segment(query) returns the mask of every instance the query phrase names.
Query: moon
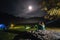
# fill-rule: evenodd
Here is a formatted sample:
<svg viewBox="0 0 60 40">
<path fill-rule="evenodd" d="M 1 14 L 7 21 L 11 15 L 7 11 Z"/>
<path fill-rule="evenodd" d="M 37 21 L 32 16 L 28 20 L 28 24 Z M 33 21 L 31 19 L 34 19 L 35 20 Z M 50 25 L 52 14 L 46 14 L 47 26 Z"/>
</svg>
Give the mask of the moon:
<svg viewBox="0 0 60 40">
<path fill-rule="evenodd" d="M 34 8 L 32 6 L 28 6 L 28 10 L 32 10 Z"/>
</svg>

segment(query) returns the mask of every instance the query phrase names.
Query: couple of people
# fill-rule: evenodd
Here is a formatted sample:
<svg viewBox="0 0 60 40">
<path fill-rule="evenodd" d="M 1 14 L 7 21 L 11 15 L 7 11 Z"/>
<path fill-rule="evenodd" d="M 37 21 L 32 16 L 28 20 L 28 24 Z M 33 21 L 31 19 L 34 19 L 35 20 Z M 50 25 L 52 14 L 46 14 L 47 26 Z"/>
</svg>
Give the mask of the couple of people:
<svg viewBox="0 0 60 40">
<path fill-rule="evenodd" d="M 45 30 L 45 23 L 43 22 L 39 22 L 37 25 L 37 29 L 40 30 Z"/>
</svg>

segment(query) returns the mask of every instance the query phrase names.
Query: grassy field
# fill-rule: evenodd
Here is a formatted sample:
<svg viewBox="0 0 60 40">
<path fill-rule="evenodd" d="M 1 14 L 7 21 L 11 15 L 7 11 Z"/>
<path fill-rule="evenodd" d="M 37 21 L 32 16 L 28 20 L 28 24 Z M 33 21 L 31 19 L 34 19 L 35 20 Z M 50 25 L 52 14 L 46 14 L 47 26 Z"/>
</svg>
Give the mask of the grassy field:
<svg viewBox="0 0 60 40">
<path fill-rule="evenodd" d="M 36 30 L 38 28 L 33 27 L 32 29 L 30 25 L 27 25 L 26 27 L 22 25 L 23 26 L 19 26 L 11 27 L 8 29 L 13 30 L 24 31 Z"/>
<path fill-rule="evenodd" d="M 33 27 L 32 29 L 30 25 L 25 26 L 27 27 L 23 26 L 16 26 L 8 29 L 10 29 L 22 31 L 28 31 L 33 30 L 37 30 L 37 28 Z M 60 28 L 56 27 L 46 27 L 46 31 L 47 30 L 53 31 L 60 32 Z"/>
<path fill-rule="evenodd" d="M 12 40 L 14 38 L 15 34 L 11 33 L 0 32 L 0 39 L 3 40 Z M 16 30 L 24 31 L 29 30 L 27 31 L 32 30 L 36 30 L 36 28 L 32 28 L 32 29 L 28 27 L 30 29 L 25 29 L 25 27 L 23 26 L 18 27 L 20 26 L 18 26 L 14 28 L 11 29 Z M 60 28 L 55 28 L 54 26 L 53 28 L 49 27 L 51 28 L 47 27 L 46 30 L 54 31 L 59 32 L 60 32 Z"/>
</svg>

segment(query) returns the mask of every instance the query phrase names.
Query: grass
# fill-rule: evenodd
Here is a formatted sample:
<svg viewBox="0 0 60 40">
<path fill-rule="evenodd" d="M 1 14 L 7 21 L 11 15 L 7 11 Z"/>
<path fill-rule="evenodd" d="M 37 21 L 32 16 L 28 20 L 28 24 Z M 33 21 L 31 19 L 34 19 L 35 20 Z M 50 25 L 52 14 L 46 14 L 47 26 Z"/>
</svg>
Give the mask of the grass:
<svg viewBox="0 0 60 40">
<path fill-rule="evenodd" d="M 33 27 L 34 28 L 29 28 L 32 26 L 28 25 L 26 27 L 24 26 L 15 26 L 14 28 L 10 28 L 10 29 L 22 31 L 28 31 L 33 30 L 37 30 L 37 28 Z M 60 32 L 60 28 L 54 27 L 46 27 L 46 30 L 57 31 L 55 32 Z M 27 28 L 29 29 L 26 29 Z"/>
<path fill-rule="evenodd" d="M 23 26 L 17 26 L 10 28 L 9 29 L 21 31 L 25 31 L 36 30 L 38 28 L 33 27 L 32 29 L 30 25 L 25 26 L 27 27 Z"/>
<path fill-rule="evenodd" d="M 11 33 L 0 32 L 0 39 L 5 40 L 12 40 L 14 38 L 15 34 Z M 15 30 L 26 31 L 27 30 L 28 31 L 32 30 L 36 30 L 35 26 L 34 28 L 31 28 L 27 29 L 23 26 L 17 26 L 13 28 L 8 28 L 11 29 Z M 52 28 L 46 27 L 46 30 L 50 30 L 53 31 L 51 30 L 55 31 L 60 32 L 60 28 Z M 28 27 L 29 27 L 29 26 L 28 25 Z"/>
</svg>

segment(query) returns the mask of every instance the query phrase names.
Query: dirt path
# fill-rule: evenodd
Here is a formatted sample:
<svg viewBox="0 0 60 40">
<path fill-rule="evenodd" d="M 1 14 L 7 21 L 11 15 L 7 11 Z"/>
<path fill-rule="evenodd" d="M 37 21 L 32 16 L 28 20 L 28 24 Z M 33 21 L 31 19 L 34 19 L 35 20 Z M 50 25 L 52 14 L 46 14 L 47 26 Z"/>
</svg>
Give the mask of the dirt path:
<svg viewBox="0 0 60 40">
<path fill-rule="evenodd" d="M 59 32 L 60 32 L 60 28 L 45 28 L 48 30 Z"/>
</svg>

